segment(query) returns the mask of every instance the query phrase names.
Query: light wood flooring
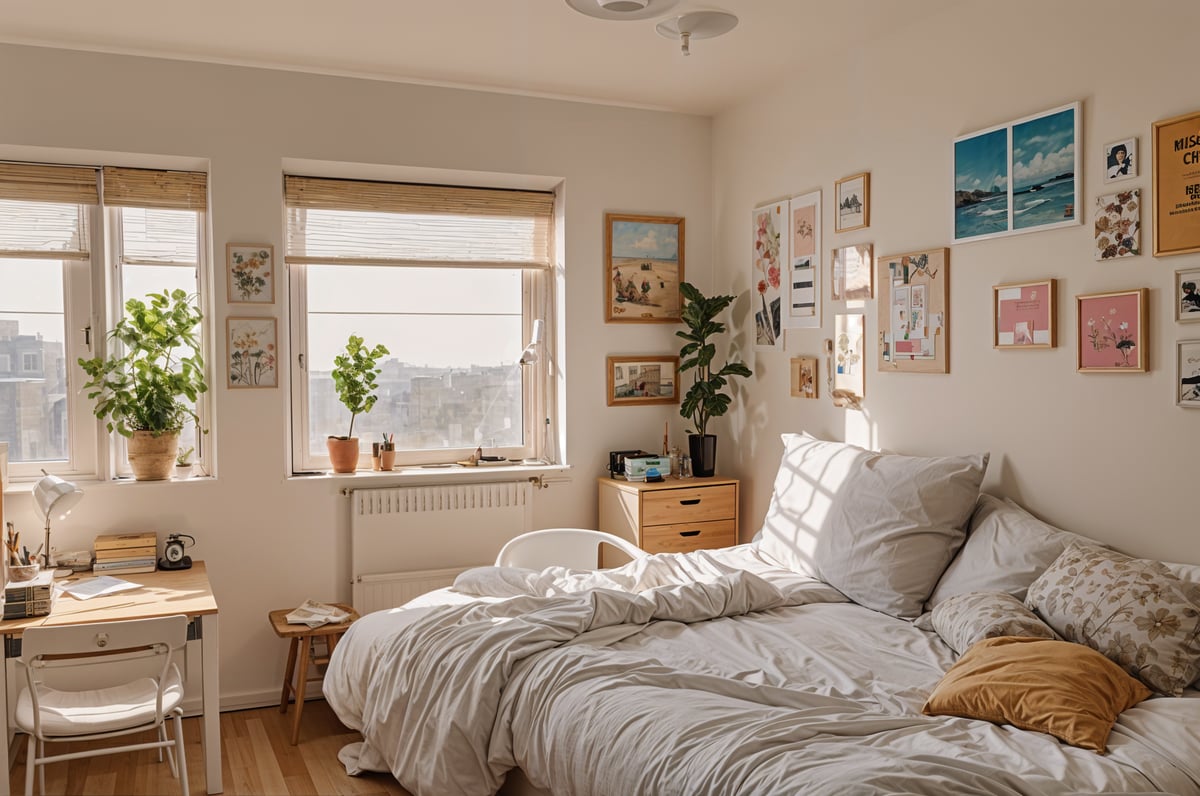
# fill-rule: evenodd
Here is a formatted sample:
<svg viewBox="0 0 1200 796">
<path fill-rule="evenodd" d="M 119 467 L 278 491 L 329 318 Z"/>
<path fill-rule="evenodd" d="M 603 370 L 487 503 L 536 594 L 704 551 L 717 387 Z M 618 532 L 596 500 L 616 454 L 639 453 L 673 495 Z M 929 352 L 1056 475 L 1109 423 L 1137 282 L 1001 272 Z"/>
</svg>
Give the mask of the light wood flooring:
<svg viewBox="0 0 1200 796">
<path fill-rule="evenodd" d="M 289 742 L 293 705 L 284 715 L 275 707 L 223 713 L 221 717 L 222 760 L 224 793 L 233 796 L 291 796 L 336 794 L 350 796 L 410 796 L 391 775 L 373 773 L 350 778 L 336 756 L 343 745 L 362 739 L 339 722 L 324 700 L 311 700 L 304 707 L 299 745 L 293 746 Z M 158 763 L 156 751 L 144 750 L 50 764 L 46 771 L 46 789 L 48 794 L 86 794 L 90 796 L 156 796 L 181 793 L 179 783 L 171 775 L 168 762 Z M 194 796 L 202 796 L 206 793 L 199 717 L 183 720 L 190 790 Z M 21 750 L 10 779 L 12 794 L 24 794 L 26 736 L 16 736 Z M 85 748 L 86 743 L 56 745 L 60 747 Z"/>
</svg>

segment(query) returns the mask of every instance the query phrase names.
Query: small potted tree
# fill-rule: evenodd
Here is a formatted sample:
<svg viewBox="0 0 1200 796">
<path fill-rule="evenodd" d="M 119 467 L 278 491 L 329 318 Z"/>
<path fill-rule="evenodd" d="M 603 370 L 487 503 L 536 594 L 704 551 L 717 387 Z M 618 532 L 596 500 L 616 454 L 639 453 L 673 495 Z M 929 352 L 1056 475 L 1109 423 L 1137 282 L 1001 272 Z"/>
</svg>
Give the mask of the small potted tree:
<svg viewBox="0 0 1200 796">
<path fill-rule="evenodd" d="M 707 434 L 707 426 L 710 419 L 724 415 L 731 404 L 732 398 L 723 391 L 730 377 L 737 376 L 749 377 L 753 374 L 749 367 L 739 362 L 728 362 L 718 369 L 713 364 L 717 348 L 709 339 L 726 332 L 726 325 L 715 318 L 735 300 L 733 295 L 706 297 L 691 284 L 684 282 L 680 287 L 684 300 L 681 318 L 687 327 L 687 331 L 677 331 L 676 335 L 687 341 L 680 351 L 680 374 L 688 370 L 694 370 L 692 384 L 682 401 L 680 414 L 691 422 L 695 430 L 689 437 L 689 446 L 694 475 L 701 477 L 712 477 L 715 472 L 716 450 L 716 436 Z"/>
<path fill-rule="evenodd" d="M 199 419 L 192 408 L 199 395 L 208 390 L 196 332 L 203 317 L 184 290 L 148 294 L 145 301 L 130 298 L 125 305 L 126 313 L 109 335 L 114 348 L 106 358 L 79 359 L 79 364 L 90 379 L 83 387 L 89 399 L 95 400 L 94 415 L 107 421 L 106 428 L 128 438 L 128 458 L 136 480 L 167 480 L 175 463 L 180 429 L 190 419 L 199 426 Z"/>
<path fill-rule="evenodd" d="M 340 401 L 351 413 L 349 431 L 346 436 L 329 436 L 326 441 L 333 472 L 338 473 L 353 473 L 357 468 L 359 453 L 359 439 L 353 436 L 353 425 L 357 414 L 369 412 L 376 403 L 377 376 L 381 372 L 377 365 L 378 360 L 390 353 L 381 343 L 369 349 L 361 337 L 350 335 L 344 352 L 335 357 L 332 378 Z"/>
</svg>

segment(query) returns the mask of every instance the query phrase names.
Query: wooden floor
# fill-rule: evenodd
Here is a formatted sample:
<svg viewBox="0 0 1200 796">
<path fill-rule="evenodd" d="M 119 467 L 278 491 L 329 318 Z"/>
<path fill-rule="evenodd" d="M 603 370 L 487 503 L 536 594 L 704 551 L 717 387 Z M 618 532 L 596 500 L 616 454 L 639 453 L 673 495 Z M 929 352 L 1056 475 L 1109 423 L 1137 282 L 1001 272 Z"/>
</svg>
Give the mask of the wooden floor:
<svg viewBox="0 0 1200 796">
<path fill-rule="evenodd" d="M 343 745 L 362 739 L 359 734 L 343 726 L 323 700 L 312 700 L 305 704 L 299 744 L 293 747 L 289 742 L 293 706 L 285 716 L 274 707 L 221 714 L 222 761 L 224 793 L 230 796 L 291 796 L 325 794 L 410 796 L 390 774 L 371 774 L 350 778 L 336 756 Z M 156 796 L 181 793 L 167 762 L 158 763 L 156 751 L 139 751 L 54 763 L 46 768 L 46 789 L 48 794 L 85 794 L 97 796 Z M 200 718 L 184 719 L 184 729 L 190 790 L 194 796 L 202 796 L 206 792 Z M 24 794 L 26 736 L 16 737 L 22 749 L 10 779 L 12 794 Z M 56 745 L 80 750 L 90 744 Z"/>
</svg>

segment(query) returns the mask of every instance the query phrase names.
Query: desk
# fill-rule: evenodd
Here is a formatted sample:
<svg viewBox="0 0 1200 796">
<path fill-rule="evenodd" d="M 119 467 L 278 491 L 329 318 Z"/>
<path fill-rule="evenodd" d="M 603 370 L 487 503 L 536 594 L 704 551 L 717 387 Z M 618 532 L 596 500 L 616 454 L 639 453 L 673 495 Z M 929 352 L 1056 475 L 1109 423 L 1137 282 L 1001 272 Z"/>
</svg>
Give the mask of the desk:
<svg viewBox="0 0 1200 796">
<path fill-rule="evenodd" d="M 10 751 L 13 729 L 9 721 L 7 657 L 15 657 L 13 643 L 28 627 L 64 625 L 159 617 L 183 614 L 190 618 L 189 639 L 199 640 L 202 666 L 202 686 L 203 744 L 207 792 L 213 794 L 222 792 L 219 710 L 219 645 L 218 608 L 211 587 L 204 562 L 194 562 L 192 569 L 119 576 L 143 587 L 80 601 L 66 594 L 59 595 L 49 616 L 0 621 L 0 639 L 4 653 L 0 661 L 0 707 L 7 723 L 0 751 L 4 752 L 0 780 L 0 796 L 9 796 Z"/>
</svg>

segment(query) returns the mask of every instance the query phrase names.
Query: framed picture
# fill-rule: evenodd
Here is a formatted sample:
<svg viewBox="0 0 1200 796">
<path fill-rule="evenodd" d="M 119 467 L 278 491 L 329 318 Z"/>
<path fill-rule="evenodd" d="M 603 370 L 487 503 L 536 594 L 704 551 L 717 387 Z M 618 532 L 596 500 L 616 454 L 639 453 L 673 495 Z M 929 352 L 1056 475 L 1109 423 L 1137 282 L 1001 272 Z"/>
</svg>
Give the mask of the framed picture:
<svg viewBox="0 0 1200 796">
<path fill-rule="evenodd" d="M 862 172 L 835 182 L 835 201 L 836 205 L 835 232 L 839 233 L 868 227 L 870 222 L 870 172 Z"/>
<path fill-rule="evenodd" d="M 861 313 L 835 315 L 835 338 L 827 343 L 831 360 L 830 369 L 832 376 L 832 399 L 835 406 L 846 408 L 861 409 L 861 402 L 865 395 L 865 316 Z"/>
<path fill-rule="evenodd" d="M 949 251 L 946 247 L 897 255 L 880 256 L 877 260 L 877 280 L 881 293 L 878 303 L 879 337 L 878 367 L 882 371 L 900 371 L 924 373 L 949 373 L 949 298 L 948 277 Z"/>
<path fill-rule="evenodd" d="M 1140 213 L 1141 203 L 1140 188 L 1123 192 L 1097 197 L 1097 203 L 1095 225 L 1095 260 L 1101 260 L 1140 255 Z"/>
<path fill-rule="evenodd" d="M 1160 256 L 1200 251 L 1200 183 L 1197 179 L 1197 171 L 1200 164 L 1200 111 L 1153 123 L 1153 255 Z"/>
<path fill-rule="evenodd" d="M 821 192 L 817 191 L 805 195 L 793 197 L 789 200 L 790 268 L 786 284 L 788 293 L 786 326 L 790 328 L 815 328 L 821 325 L 821 292 L 819 280 L 822 269 L 820 261 L 821 243 Z"/>
<path fill-rule="evenodd" d="M 1123 291 L 1082 295 L 1076 296 L 1077 316 L 1077 362 L 1079 372 L 1144 372 L 1148 370 L 1148 355 L 1147 288 Z"/>
<path fill-rule="evenodd" d="M 606 322 L 661 323 L 676 323 L 680 321 L 682 303 L 679 286 L 684 279 L 684 253 L 685 223 L 684 218 L 617 214 L 609 213 L 605 215 Z"/>
<path fill-rule="evenodd" d="M 789 261 L 788 248 L 791 236 L 784 234 L 788 226 L 789 202 L 785 200 L 760 206 L 754 209 L 752 215 L 753 237 L 752 268 L 750 284 L 755 287 L 758 297 L 752 300 L 756 349 L 780 349 L 783 344 L 781 276 L 783 269 Z"/>
<path fill-rule="evenodd" d="M 1056 324 L 1057 287 L 1055 278 L 1034 282 L 1001 284 L 993 287 L 993 312 L 994 322 L 993 347 L 1003 349 L 1029 349 L 1052 348 L 1057 346 Z"/>
<path fill-rule="evenodd" d="M 954 243 L 1070 226 L 1079 223 L 1082 197 L 1080 180 L 1075 177 L 1080 173 L 1081 105 L 1077 102 L 960 137 L 954 140 L 953 213 Z"/>
<path fill-rule="evenodd" d="M 873 260 L 873 244 L 865 244 L 834 249 L 831 255 L 831 298 L 835 301 L 850 301 L 869 300 L 874 298 Z"/>
<path fill-rule="evenodd" d="M 790 360 L 791 368 L 791 397 L 814 399 L 818 397 L 817 364 L 817 357 L 795 357 Z"/>
<path fill-rule="evenodd" d="M 1175 317 L 1178 322 L 1195 322 L 1200 321 L 1200 268 L 1176 270 L 1175 291 Z"/>
<path fill-rule="evenodd" d="M 1138 176 L 1137 143 L 1138 139 L 1134 137 L 1104 145 L 1105 163 L 1105 182 L 1111 182 L 1130 178 Z"/>
<path fill-rule="evenodd" d="M 622 357 L 608 356 L 607 361 L 607 406 L 653 404 L 675 404 L 679 402 L 678 376 L 679 360 L 678 356 L 652 356 Z"/>
<path fill-rule="evenodd" d="M 227 359 L 228 387 L 233 388 L 273 388 L 278 386 L 278 365 L 277 322 L 275 318 L 229 317 L 227 321 Z"/>
<path fill-rule="evenodd" d="M 1177 405 L 1190 408 L 1200 408 L 1200 340 L 1177 341 Z"/>
<path fill-rule="evenodd" d="M 270 304 L 274 303 L 274 277 L 275 265 L 273 257 L 273 246 L 268 244 L 242 244 L 228 243 L 227 248 L 227 291 L 229 303 L 247 303 Z"/>
</svg>

